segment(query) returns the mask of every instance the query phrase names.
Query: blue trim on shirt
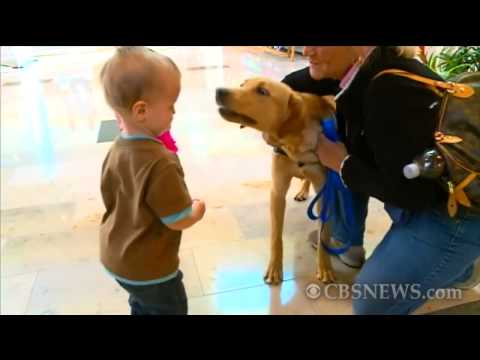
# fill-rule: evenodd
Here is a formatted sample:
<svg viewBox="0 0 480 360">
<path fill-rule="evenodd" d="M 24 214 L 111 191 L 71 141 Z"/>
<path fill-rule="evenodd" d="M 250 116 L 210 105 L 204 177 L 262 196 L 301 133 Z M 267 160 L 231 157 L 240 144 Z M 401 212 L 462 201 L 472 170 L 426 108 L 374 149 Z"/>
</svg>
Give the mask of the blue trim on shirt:
<svg viewBox="0 0 480 360">
<path fill-rule="evenodd" d="M 178 270 L 175 271 L 175 272 L 160 278 L 155 279 L 146 281 L 136 281 L 127 279 L 119 276 L 115 274 L 110 271 L 105 267 L 104 267 L 106 271 L 109 275 L 113 277 L 117 280 L 128 285 L 139 286 L 154 285 L 163 283 L 168 281 L 174 278 L 178 275 Z"/>
<path fill-rule="evenodd" d="M 152 140 L 158 143 L 159 141 L 156 139 L 150 136 L 142 134 L 130 134 L 120 133 L 120 137 L 123 139 L 128 140 Z"/>
<path fill-rule="evenodd" d="M 183 219 L 191 215 L 192 211 L 192 207 L 191 206 L 175 214 L 167 216 L 168 217 L 162 217 L 160 218 L 163 223 L 165 224 L 169 224 L 174 223 Z"/>
</svg>

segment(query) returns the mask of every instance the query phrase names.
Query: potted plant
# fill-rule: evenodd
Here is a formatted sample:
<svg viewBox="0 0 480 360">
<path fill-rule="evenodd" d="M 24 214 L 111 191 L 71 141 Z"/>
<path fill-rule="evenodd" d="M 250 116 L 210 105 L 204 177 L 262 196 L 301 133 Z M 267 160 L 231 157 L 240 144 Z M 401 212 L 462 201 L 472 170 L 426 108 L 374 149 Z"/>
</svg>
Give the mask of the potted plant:
<svg viewBox="0 0 480 360">
<path fill-rule="evenodd" d="M 480 71 L 480 46 L 466 46 L 464 47 L 444 47 L 438 54 L 432 53 L 427 59 L 427 64 L 432 70 L 436 72 L 442 77 L 447 80 L 459 74 L 467 72 L 476 72 Z"/>
</svg>

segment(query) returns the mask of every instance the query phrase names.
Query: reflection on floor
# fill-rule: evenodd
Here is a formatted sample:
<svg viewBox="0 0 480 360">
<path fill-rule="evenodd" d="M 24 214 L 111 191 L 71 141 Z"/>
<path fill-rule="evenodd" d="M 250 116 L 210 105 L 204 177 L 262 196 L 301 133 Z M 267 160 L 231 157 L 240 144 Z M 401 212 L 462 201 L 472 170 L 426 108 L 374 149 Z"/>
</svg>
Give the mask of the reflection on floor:
<svg viewBox="0 0 480 360">
<path fill-rule="evenodd" d="M 114 118 L 112 112 L 105 104 L 98 81 L 99 68 L 114 50 L 109 47 L 88 48 L 40 47 L 2 50 L 2 63 L 11 63 L 12 59 L 24 64 L 24 69 L 1 68 L 1 314 L 128 314 L 127 296 L 104 272 L 98 261 L 97 226 L 103 209 L 99 192 L 99 175 L 102 162 L 110 142 L 97 143 L 100 122 Z M 300 56 L 294 62 L 245 47 L 156 47 L 176 61 L 182 72 L 182 90 L 172 131 L 176 138 L 191 194 L 206 199 L 208 210 L 203 221 L 184 233 L 181 249 L 181 266 L 184 273 L 191 314 L 351 314 L 351 300 L 308 299 L 305 295 L 305 287 L 314 280 L 314 253 L 307 241 L 308 234 L 316 227 L 306 218 L 306 204 L 292 201 L 300 182 L 295 181 L 289 194 L 285 230 L 285 282 L 280 286 L 270 287 L 263 284 L 263 273 L 268 261 L 270 162 L 271 150 L 256 132 L 236 127 L 221 120 L 214 104 L 215 87 L 238 85 L 246 78 L 259 75 L 280 79 L 290 72 L 307 65 Z M 390 224 L 379 202 L 373 201 L 370 207 L 366 246 L 369 255 Z M 426 312 L 480 299 L 480 289 L 465 292 L 461 301 L 436 301 L 425 304 L 417 313 Z M 348 281 L 356 274 L 334 260 L 341 279 Z"/>
</svg>

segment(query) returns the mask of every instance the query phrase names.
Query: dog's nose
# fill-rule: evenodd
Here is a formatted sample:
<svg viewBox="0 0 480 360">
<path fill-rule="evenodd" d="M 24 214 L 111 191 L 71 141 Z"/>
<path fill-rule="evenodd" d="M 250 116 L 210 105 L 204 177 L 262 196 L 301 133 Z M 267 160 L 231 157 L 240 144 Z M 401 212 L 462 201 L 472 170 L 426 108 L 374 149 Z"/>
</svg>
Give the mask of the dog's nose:
<svg viewBox="0 0 480 360">
<path fill-rule="evenodd" d="M 229 90 L 225 88 L 217 88 L 216 93 L 216 100 L 217 104 L 222 105 L 227 97 L 229 93 Z"/>
</svg>

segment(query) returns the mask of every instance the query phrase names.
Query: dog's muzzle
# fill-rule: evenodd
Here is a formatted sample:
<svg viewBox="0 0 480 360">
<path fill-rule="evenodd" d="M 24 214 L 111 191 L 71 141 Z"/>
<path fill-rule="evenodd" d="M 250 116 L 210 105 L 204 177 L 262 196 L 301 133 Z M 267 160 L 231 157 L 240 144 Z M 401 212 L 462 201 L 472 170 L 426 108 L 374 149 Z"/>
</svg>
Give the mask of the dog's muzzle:
<svg viewBox="0 0 480 360">
<path fill-rule="evenodd" d="M 247 116 L 232 110 L 229 106 L 228 99 L 231 93 L 230 89 L 222 88 L 216 88 L 216 102 L 219 107 L 219 112 L 222 117 L 228 121 L 240 124 L 240 128 L 244 128 L 246 126 L 255 126 L 257 123 L 257 121 Z"/>
<path fill-rule="evenodd" d="M 216 103 L 219 105 L 224 105 L 226 100 L 228 97 L 230 92 L 228 89 L 222 88 L 217 88 L 216 93 Z"/>
</svg>

